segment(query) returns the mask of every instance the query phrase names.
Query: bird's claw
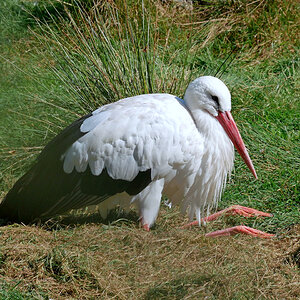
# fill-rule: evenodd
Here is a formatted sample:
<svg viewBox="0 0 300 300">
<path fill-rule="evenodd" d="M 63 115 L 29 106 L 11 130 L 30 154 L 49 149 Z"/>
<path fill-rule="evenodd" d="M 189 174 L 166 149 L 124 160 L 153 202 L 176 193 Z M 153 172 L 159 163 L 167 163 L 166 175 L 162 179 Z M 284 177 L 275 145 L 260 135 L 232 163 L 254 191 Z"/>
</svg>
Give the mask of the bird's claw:
<svg viewBox="0 0 300 300">
<path fill-rule="evenodd" d="M 260 211 L 255 209 L 242 206 L 238 205 L 233 205 L 229 207 L 216 213 L 201 219 L 201 222 L 207 222 L 212 221 L 218 218 L 222 215 L 240 215 L 244 217 L 271 217 L 272 214 Z M 207 237 L 228 236 L 234 235 L 240 233 L 258 237 L 265 238 L 270 238 L 274 236 L 274 234 L 270 234 L 253 228 L 242 225 L 234 227 L 216 231 L 206 234 Z M 199 221 L 194 221 L 190 223 L 183 226 L 182 228 L 190 227 L 195 225 L 199 225 Z"/>
<path fill-rule="evenodd" d="M 196 221 L 191 222 L 182 226 L 181 228 L 183 229 L 198 225 L 199 225 L 199 223 L 196 219 Z"/>
<path fill-rule="evenodd" d="M 141 226 L 145 231 L 149 232 L 150 231 L 150 227 L 149 224 L 145 223 L 144 224 L 143 217 L 140 217 L 139 220 Z"/>
<path fill-rule="evenodd" d="M 272 217 L 272 214 L 264 212 L 251 208 L 243 206 L 237 205 L 233 205 L 227 208 L 228 209 L 223 210 L 223 212 L 230 215 L 234 215 L 237 214 L 246 217 Z"/>
<path fill-rule="evenodd" d="M 221 230 L 219 230 L 205 234 L 207 235 L 204 236 L 209 237 L 228 236 L 235 235 L 240 233 L 249 235 L 262 238 L 270 238 L 276 236 L 273 234 L 267 233 L 250 227 L 242 225 L 238 225 L 240 226 L 237 226 Z"/>
<path fill-rule="evenodd" d="M 150 228 L 148 224 L 144 224 L 143 226 L 142 224 L 143 229 L 147 231 L 148 233 L 150 230 Z"/>
<path fill-rule="evenodd" d="M 264 212 L 251 208 L 243 206 L 237 205 L 232 205 L 232 206 L 208 216 L 200 220 L 204 222 L 204 223 L 207 222 L 215 220 L 221 216 L 224 215 L 240 215 L 244 217 L 272 217 L 272 214 Z M 199 225 L 199 221 L 193 221 L 193 222 L 186 224 L 181 228 L 185 228 L 190 227 L 195 225 Z"/>
</svg>

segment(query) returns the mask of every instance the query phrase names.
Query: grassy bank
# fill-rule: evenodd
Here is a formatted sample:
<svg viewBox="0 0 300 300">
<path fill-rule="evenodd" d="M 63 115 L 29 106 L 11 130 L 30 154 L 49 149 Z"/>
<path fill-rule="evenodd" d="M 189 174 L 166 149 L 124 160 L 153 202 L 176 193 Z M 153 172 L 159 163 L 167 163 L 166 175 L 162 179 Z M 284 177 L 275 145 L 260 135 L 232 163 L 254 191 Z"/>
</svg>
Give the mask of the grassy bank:
<svg viewBox="0 0 300 300">
<path fill-rule="evenodd" d="M 66 11 L 62 2 L 34 1 L 5 0 L 0 5 L 0 69 L 0 199 L 27 168 L 45 144 L 62 128 L 82 114 L 102 104 L 127 96 L 148 92 L 171 92 L 181 97 L 190 79 L 202 75 L 219 75 L 232 92 L 233 114 L 253 160 L 259 179 L 252 179 L 241 159 L 237 155 L 234 173 L 218 207 L 224 208 L 231 204 L 240 204 L 271 212 L 275 216 L 265 219 L 226 218 L 200 229 L 184 230 L 178 229 L 186 220 L 175 208 L 171 210 L 162 207 L 156 226 L 149 234 L 138 228 L 136 215 L 110 218 L 114 225 L 96 224 L 72 226 L 29 226 L 13 225 L 0 228 L 0 299 L 29 299 L 36 298 L 71 299 L 101 297 L 105 298 L 178 299 L 244 299 L 248 298 L 275 299 L 296 299 L 299 288 L 299 224 L 299 150 L 299 43 L 297 37 L 296 1 L 265 1 L 249 3 L 245 1 L 217 1 L 191 9 L 148 2 L 118 1 L 89 10 L 93 6 L 87 0 L 85 10 L 79 10 L 74 1 L 65 2 Z M 211 240 L 201 237 L 205 231 L 220 229 L 242 223 L 277 235 L 273 241 L 261 241 L 243 237 Z"/>
</svg>

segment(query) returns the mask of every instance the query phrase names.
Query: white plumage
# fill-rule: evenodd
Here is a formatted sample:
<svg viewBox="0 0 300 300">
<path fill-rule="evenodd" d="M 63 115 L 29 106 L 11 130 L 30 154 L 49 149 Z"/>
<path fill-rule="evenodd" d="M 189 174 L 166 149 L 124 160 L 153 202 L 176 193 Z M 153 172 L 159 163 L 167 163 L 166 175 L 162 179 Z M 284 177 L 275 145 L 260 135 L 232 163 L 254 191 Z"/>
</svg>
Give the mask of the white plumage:
<svg viewBox="0 0 300 300">
<path fill-rule="evenodd" d="M 195 80 L 188 86 L 183 100 L 175 96 L 167 94 L 149 94 L 127 98 L 101 107 L 88 116 L 78 121 L 76 126 L 70 126 L 50 143 L 41 154 L 41 157 L 31 171 L 30 176 L 25 174 L 10 192 L 0 206 L 0 213 L 6 210 L 6 217 L 21 220 L 34 220 L 38 218 L 48 218 L 67 210 L 100 203 L 99 207 L 101 214 L 105 217 L 109 209 L 119 204 L 127 208 L 134 203 L 139 211 L 142 224 L 151 227 L 157 218 L 162 194 L 167 195 L 172 204 L 180 204 L 182 212 L 188 211 L 190 219 L 196 217 L 199 222 L 203 214 L 207 214 L 220 198 L 222 190 L 233 167 L 234 151 L 232 140 L 218 116 L 225 116 L 231 109 L 231 95 L 224 83 L 215 77 L 205 76 Z M 36 173 L 47 165 L 47 160 L 56 160 L 55 174 L 61 172 L 60 181 L 66 181 L 67 190 L 54 195 L 50 194 L 49 199 L 39 199 L 34 203 L 49 201 L 45 208 L 25 214 L 21 212 L 22 208 L 27 207 L 33 188 L 38 182 Z M 137 192 L 127 192 L 129 188 L 108 192 L 103 195 L 97 185 L 105 186 L 111 182 L 132 182 L 139 177 L 143 181 L 148 175 L 152 178 Z M 89 176 L 93 182 L 93 188 L 85 188 L 83 176 Z M 251 170 L 255 174 L 251 161 L 242 145 L 245 161 Z M 13 202 L 18 211 L 11 212 Z M 64 182 L 58 184 L 60 189 L 64 190 Z M 35 198 L 45 195 L 41 191 Z M 76 135 L 75 141 L 71 136 Z M 106 171 L 108 176 L 103 177 Z M 47 188 L 50 193 L 51 186 Z"/>
</svg>

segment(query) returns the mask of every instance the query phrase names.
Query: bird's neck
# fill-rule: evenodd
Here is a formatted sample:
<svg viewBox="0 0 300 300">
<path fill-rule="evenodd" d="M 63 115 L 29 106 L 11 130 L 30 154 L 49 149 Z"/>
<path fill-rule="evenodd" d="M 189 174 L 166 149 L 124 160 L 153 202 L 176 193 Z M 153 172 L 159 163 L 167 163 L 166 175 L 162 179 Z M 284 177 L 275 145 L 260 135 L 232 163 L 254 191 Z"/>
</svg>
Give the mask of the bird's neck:
<svg viewBox="0 0 300 300">
<path fill-rule="evenodd" d="M 205 139 L 212 140 L 210 139 L 215 140 L 218 135 L 221 134 L 226 134 L 225 132 L 219 123 L 216 118 L 215 118 L 207 112 L 206 112 L 202 110 L 195 110 L 191 112 L 191 113 L 194 119 L 195 124 L 198 129 L 199 133 L 205 137 Z"/>
<path fill-rule="evenodd" d="M 209 155 L 213 156 L 216 161 L 221 160 L 226 161 L 230 164 L 228 166 L 227 163 L 225 169 L 229 170 L 232 166 L 234 157 L 234 149 L 233 145 L 225 131 L 217 119 L 206 112 L 201 110 L 197 110 L 192 112 L 193 117 L 197 128 L 199 133 L 203 138 L 205 150 L 209 152 Z"/>
</svg>

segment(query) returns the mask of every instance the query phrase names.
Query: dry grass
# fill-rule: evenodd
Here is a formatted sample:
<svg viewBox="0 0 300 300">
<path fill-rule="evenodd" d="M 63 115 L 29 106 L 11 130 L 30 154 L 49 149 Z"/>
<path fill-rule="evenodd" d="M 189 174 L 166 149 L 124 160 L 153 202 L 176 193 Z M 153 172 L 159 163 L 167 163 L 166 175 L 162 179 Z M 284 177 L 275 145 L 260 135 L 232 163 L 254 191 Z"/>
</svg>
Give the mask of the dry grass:
<svg viewBox="0 0 300 300">
<path fill-rule="evenodd" d="M 1 243 L 0 250 L 0 279 L 12 285 L 18 284 L 18 289 L 25 292 L 34 291 L 48 296 L 53 299 L 200 299 L 262 299 L 297 299 L 300 292 L 299 258 L 295 254 L 300 245 L 300 227 L 296 226 L 288 232 L 285 238 L 269 240 L 264 240 L 243 236 L 213 239 L 203 237 L 204 229 L 183 230 L 178 228 L 183 221 L 174 210 L 163 209 L 157 227 L 149 233 L 137 227 L 135 222 L 116 222 L 115 225 L 93 224 L 52 228 L 16 225 L 3 227 L 0 230 Z M 208 230 L 215 229 L 223 222 L 210 226 Z"/>
<path fill-rule="evenodd" d="M 200 5 L 193 15 L 194 24 L 200 28 L 206 22 L 208 23 L 215 22 L 217 30 L 217 37 L 222 43 L 214 46 L 216 53 L 223 55 L 225 49 L 234 49 L 242 55 L 238 55 L 240 60 L 252 61 L 252 64 L 256 64 L 268 59 L 278 59 L 281 55 L 296 54 L 299 47 L 298 30 L 300 18 L 295 13 L 299 8 L 299 2 L 292 0 L 277 0 L 271 1 L 267 0 L 255 1 L 250 1 L 236 0 L 234 1 L 214 1 L 213 5 Z M 246 56 L 241 54 L 246 52 Z"/>
</svg>

